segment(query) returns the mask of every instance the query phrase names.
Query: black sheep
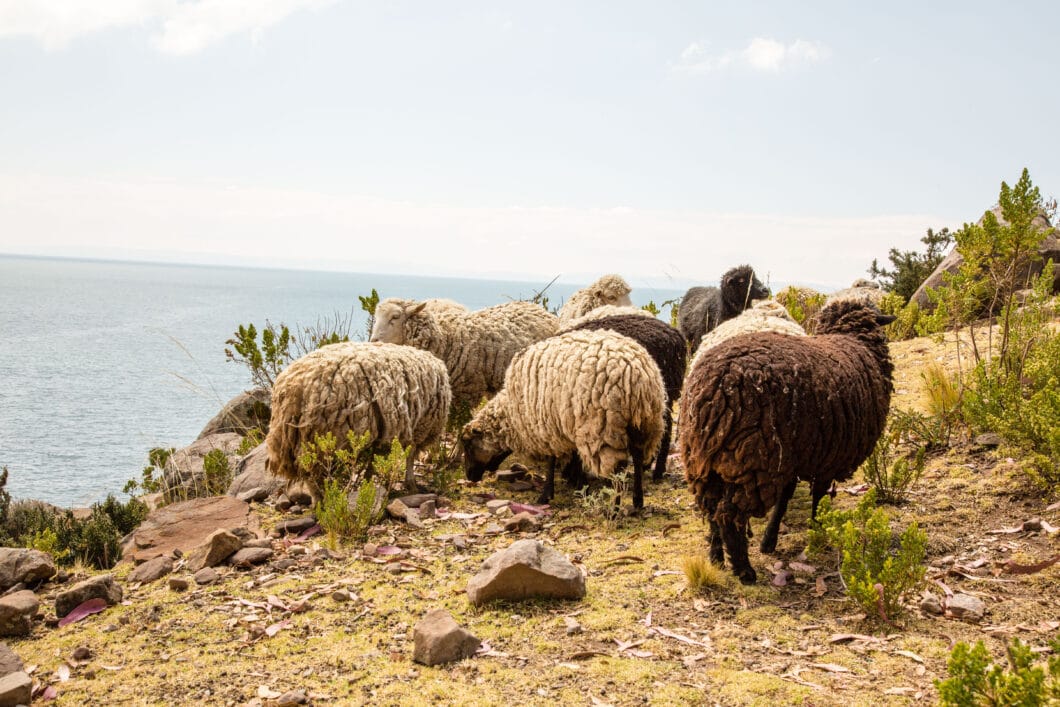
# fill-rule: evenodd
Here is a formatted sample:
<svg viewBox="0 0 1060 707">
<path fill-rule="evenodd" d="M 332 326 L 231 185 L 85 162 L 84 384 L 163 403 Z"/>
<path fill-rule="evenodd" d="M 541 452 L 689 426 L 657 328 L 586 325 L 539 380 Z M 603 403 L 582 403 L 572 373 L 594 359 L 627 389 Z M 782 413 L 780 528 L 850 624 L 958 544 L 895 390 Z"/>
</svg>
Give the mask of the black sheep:
<svg viewBox="0 0 1060 707">
<path fill-rule="evenodd" d="M 664 411 L 664 433 L 653 471 L 653 481 L 661 481 L 666 469 L 666 462 L 670 447 L 672 428 L 672 407 L 681 394 L 687 359 L 687 349 L 683 336 L 671 326 L 655 318 L 634 314 L 613 316 L 585 322 L 572 328 L 584 330 L 610 330 L 633 339 L 644 347 L 660 369 L 666 390 L 667 402 Z"/>
<path fill-rule="evenodd" d="M 681 300 L 678 311 L 678 327 L 691 347 L 691 353 L 695 353 L 703 335 L 712 330 L 721 323 L 736 316 L 752 305 L 753 300 L 764 299 L 770 297 L 770 290 L 758 280 L 751 265 L 742 265 L 731 269 L 722 276 L 718 287 L 691 287 Z"/>
<path fill-rule="evenodd" d="M 680 448 L 688 484 L 711 527 L 710 560 L 723 563 L 723 542 L 734 573 L 746 584 L 757 579 L 747 557 L 748 520 L 774 508 L 761 542 L 762 552 L 774 552 L 779 524 L 799 479 L 811 483 L 812 511 L 834 482 L 848 479 L 870 454 L 884 428 L 891 396 L 893 368 L 882 326 L 894 320 L 869 305 L 844 300 L 822 309 L 816 336 L 796 337 L 773 333 L 744 334 L 703 352 L 686 381 L 681 417 Z"/>
</svg>

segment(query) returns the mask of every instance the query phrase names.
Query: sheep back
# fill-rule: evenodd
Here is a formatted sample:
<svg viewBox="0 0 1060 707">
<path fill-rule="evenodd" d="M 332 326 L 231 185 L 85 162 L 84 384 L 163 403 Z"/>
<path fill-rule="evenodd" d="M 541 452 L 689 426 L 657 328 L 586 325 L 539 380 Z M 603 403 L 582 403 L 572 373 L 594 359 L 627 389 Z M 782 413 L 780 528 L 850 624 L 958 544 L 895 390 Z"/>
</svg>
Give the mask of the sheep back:
<svg viewBox="0 0 1060 707">
<path fill-rule="evenodd" d="M 581 325 L 587 322 L 610 317 L 630 315 L 651 318 L 656 316 L 641 308 L 632 306 L 604 305 L 595 308 L 583 315 L 573 319 L 561 321 L 559 332 L 563 332 L 581 328 Z"/>
<path fill-rule="evenodd" d="M 885 425 L 892 388 L 892 367 L 884 338 L 872 310 L 850 302 L 822 311 L 820 336 L 800 337 L 769 332 L 736 336 L 703 353 L 697 360 L 685 384 L 680 435 L 686 478 L 702 510 L 719 509 L 714 520 L 723 521 L 721 508 L 737 514 L 732 519 L 741 527 L 749 516 L 762 516 L 774 504 L 791 478 L 809 481 L 815 489 L 849 478 L 870 453 Z"/>
<path fill-rule="evenodd" d="M 447 372 L 443 363 L 430 353 L 407 346 L 380 343 L 346 342 L 322 347 L 294 361 L 276 377 L 272 392 L 272 411 L 269 430 L 266 440 L 270 471 L 289 479 L 299 478 L 297 459 L 305 443 L 312 442 L 317 434 L 333 433 L 342 442 L 350 430 L 359 435 L 368 430 L 372 442 L 387 444 L 395 438 L 403 445 L 421 448 L 436 441 L 444 429 L 451 399 Z"/>
<path fill-rule="evenodd" d="M 631 288 L 623 278 L 616 274 L 610 274 L 601 277 L 590 285 L 575 292 L 561 307 L 558 314 L 560 321 L 568 321 L 585 315 L 594 309 L 608 305 L 631 306 L 632 302 L 629 296 Z"/>
<path fill-rule="evenodd" d="M 782 305 L 772 300 L 763 300 L 756 303 L 735 317 L 722 323 L 702 337 L 690 368 L 694 366 L 705 350 L 715 347 L 722 342 L 742 334 L 771 331 L 776 333 L 797 336 L 805 336 L 806 332 L 790 315 Z"/>
</svg>

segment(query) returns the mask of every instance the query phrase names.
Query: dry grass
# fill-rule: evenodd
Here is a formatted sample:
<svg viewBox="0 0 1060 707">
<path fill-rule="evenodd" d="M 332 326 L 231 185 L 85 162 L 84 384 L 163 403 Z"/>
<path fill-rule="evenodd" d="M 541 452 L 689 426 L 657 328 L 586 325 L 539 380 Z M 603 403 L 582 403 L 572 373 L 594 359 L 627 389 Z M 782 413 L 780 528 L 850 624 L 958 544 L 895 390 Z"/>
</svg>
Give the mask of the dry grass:
<svg viewBox="0 0 1060 707">
<path fill-rule="evenodd" d="M 781 586 L 770 585 L 774 563 L 798 560 L 805 543 L 810 498 L 802 486 L 792 501 L 775 556 L 760 556 L 752 542 L 751 560 L 761 576 L 757 586 L 743 587 L 725 572 L 720 582 L 694 558 L 706 558 L 705 530 L 681 481 L 676 459 L 665 482 L 646 486 L 648 512 L 608 528 L 582 513 L 562 483 L 554 512 L 534 535 L 572 558 L 587 574 L 588 596 L 581 602 L 537 602 L 471 607 L 463 594 L 468 580 L 488 555 L 516 538 L 484 533 L 489 518 L 432 521 L 424 531 L 391 522 L 372 541 L 404 547 L 408 571 L 392 574 L 388 564 L 360 557 L 359 548 L 344 547 L 340 559 L 299 558 L 290 570 L 224 571 L 221 583 L 176 594 L 162 582 L 126 590 L 126 603 L 61 629 L 38 624 L 31 637 L 10 641 L 38 679 L 55 686 L 58 704 L 246 704 L 258 698 L 259 685 L 277 691 L 304 689 L 316 704 L 542 704 L 899 705 L 934 701 L 933 680 L 942 676 L 952 641 L 985 639 L 996 655 L 1009 634 L 1040 647 L 1059 630 L 1060 608 L 1055 598 L 1060 566 L 1032 575 L 996 574 L 1006 561 L 1036 562 L 1058 552 L 1058 538 L 1044 533 L 996 533 L 1036 516 L 1060 526 L 1060 516 L 1026 480 L 1019 463 L 964 446 L 930 462 L 909 503 L 893 512 L 897 523 L 917 520 L 929 535 L 929 591 L 942 594 L 941 585 L 980 596 L 990 611 L 980 625 L 921 614 L 913 602 L 898 627 L 868 623 L 845 598 L 833 568 L 821 566 Z M 442 606 L 493 649 L 488 654 L 450 666 L 429 668 L 412 663 L 412 627 L 427 610 Z M 926 361 L 945 361 L 949 353 L 925 338 L 893 345 L 900 372 L 895 405 L 913 408 L 921 386 L 913 384 Z M 55 671 L 81 645 L 91 648 L 93 659 L 61 682 Z M 267 604 L 270 595 L 286 606 L 310 593 L 309 611 L 292 614 Z M 457 510 L 484 513 L 463 486 L 452 495 Z M 536 492 L 512 493 L 488 482 L 478 488 L 531 503 Z M 291 623 L 271 638 L 254 632 L 285 620 Z M 330 597 L 341 586 L 357 595 L 343 604 Z M 564 617 L 575 616 L 583 632 L 568 636 Z M 460 550 L 445 536 L 465 536 L 468 548 Z M 851 506 L 857 499 L 841 491 L 836 503 Z M 861 634 L 872 638 L 834 640 L 838 634 Z M 689 589 L 702 583 L 712 586 L 709 594 Z"/>
</svg>

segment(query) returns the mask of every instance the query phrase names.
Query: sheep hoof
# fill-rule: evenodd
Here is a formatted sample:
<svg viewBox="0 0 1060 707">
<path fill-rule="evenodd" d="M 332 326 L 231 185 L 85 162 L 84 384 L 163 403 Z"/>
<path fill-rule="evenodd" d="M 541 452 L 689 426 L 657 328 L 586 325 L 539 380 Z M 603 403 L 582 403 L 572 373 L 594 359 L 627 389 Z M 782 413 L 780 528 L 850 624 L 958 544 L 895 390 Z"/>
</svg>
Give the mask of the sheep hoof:
<svg viewBox="0 0 1060 707">
<path fill-rule="evenodd" d="M 740 572 L 737 575 L 740 582 L 745 585 L 752 585 L 756 583 L 757 577 L 755 572 L 752 568 L 748 568 Z"/>
<path fill-rule="evenodd" d="M 760 551 L 764 554 L 773 554 L 776 550 L 777 538 L 768 536 L 764 537 L 760 545 Z"/>
</svg>

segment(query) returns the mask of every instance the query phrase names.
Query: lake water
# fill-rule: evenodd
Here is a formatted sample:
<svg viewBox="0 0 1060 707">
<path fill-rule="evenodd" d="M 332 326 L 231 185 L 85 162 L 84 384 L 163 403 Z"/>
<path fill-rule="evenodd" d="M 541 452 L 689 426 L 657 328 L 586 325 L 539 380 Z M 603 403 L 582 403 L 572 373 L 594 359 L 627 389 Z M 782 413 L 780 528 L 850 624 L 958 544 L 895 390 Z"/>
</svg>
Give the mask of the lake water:
<svg viewBox="0 0 1060 707">
<path fill-rule="evenodd" d="M 0 465 L 10 469 L 8 489 L 15 498 L 35 498 L 63 506 L 84 506 L 120 491 L 127 479 L 138 478 L 150 447 L 181 447 L 190 443 L 223 403 L 251 385 L 247 368 L 224 358 L 225 342 L 240 324 L 270 322 L 312 326 L 324 318 L 353 317 L 352 334 L 361 335 L 367 320 L 356 299 L 376 288 L 381 297 L 448 297 L 474 309 L 529 296 L 547 284 L 463 279 L 30 258 L 0 256 Z M 674 290 L 634 288 L 634 303 L 659 302 L 682 294 Z M 570 295 L 577 286 L 556 284 L 547 291 L 554 306 Z"/>
</svg>

